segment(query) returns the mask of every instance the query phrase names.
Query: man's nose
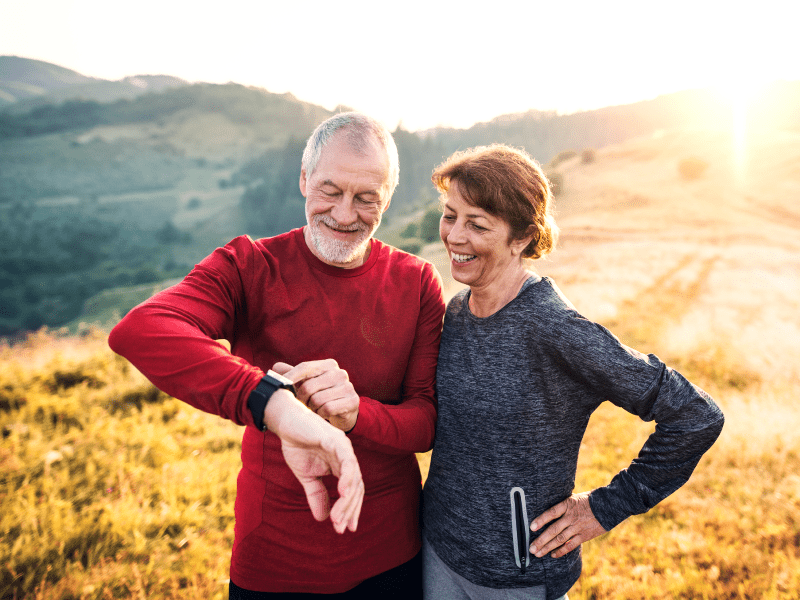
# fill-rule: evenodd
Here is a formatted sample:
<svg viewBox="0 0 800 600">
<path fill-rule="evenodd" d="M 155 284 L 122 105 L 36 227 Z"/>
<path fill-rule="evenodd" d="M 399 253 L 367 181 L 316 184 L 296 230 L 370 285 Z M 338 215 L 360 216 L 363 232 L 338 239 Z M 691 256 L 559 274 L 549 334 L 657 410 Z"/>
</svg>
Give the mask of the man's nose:
<svg viewBox="0 0 800 600">
<path fill-rule="evenodd" d="M 331 215 L 340 225 L 349 225 L 353 223 L 358 219 L 358 215 L 355 209 L 353 196 L 343 195 L 334 205 L 331 211 Z"/>
</svg>

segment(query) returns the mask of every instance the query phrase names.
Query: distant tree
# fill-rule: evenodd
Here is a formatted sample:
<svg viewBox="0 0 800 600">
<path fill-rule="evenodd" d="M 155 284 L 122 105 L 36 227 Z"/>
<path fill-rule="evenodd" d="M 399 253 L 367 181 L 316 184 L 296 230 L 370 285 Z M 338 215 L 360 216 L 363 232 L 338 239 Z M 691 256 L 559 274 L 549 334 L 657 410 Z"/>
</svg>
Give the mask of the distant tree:
<svg viewBox="0 0 800 600">
<path fill-rule="evenodd" d="M 438 204 L 430 207 L 425 213 L 419 227 L 419 237 L 424 241 L 430 243 L 439 239 L 439 222 L 441 217 L 441 213 Z"/>
<path fill-rule="evenodd" d="M 194 198 L 190 199 L 186 206 L 187 210 L 194 210 L 200 207 L 202 203 L 200 199 L 196 197 L 192 197 Z"/>
<path fill-rule="evenodd" d="M 560 164 L 577 156 L 577 152 L 573 150 L 565 150 L 558 153 L 548 164 L 548 166 L 554 168 Z"/>
<path fill-rule="evenodd" d="M 563 192 L 564 180 L 563 174 L 557 171 L 550 171 L 545 173 L 549 182 L 550 186 L 552 192 L 554 197 L 558 196 Z"/>
<path fill-rule="evenodd" d="M 412 238 L 416 237 L 419 233 L 419 224 L 415 222 L 411 222 L 401 231 L 400 236 L 404 238 Z"/>
<path fill-rule="evenodd" d="M 160 242 L 164 244 L 170 244 L 175 243 L 181 240 L 181 232 L 171 221 L 167 221 L 155 234 L 155 238 Z"/>
<path fill-rule="evenodd" d="M 411 254 L 418 254 L 422 248 L 422 244 L 418 241 L 407 241 L 400 244 L 399 247 L 402 250 Z"/>
</svg>

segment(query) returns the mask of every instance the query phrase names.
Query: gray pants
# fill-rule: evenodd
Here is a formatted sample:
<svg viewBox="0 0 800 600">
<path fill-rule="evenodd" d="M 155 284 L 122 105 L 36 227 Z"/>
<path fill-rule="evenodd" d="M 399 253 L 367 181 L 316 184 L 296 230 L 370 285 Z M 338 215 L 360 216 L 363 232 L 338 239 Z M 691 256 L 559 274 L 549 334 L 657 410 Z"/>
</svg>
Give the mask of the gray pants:
<svg viewBox="0 0 800 600">
<path fill-rule="evenodd" d="M 431 546 L 423 537 L 422 559 L 423 563 L 423 600 L 546 600 L 546 589 L 543 585 L 525 588 L 498 589 L 480 586 L 473 583 L 454 572 L 440 559 Z M 569 600 L 565 594 L 559 600 Z"/>
</svg>

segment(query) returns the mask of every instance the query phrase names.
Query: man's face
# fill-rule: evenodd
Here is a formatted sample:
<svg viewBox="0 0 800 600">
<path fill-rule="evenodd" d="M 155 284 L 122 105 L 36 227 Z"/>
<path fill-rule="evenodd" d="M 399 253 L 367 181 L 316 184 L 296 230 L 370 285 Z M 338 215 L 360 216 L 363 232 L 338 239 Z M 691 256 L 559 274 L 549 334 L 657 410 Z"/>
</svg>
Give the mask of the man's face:
<svg viewBox="0 0 800 600">
<path fill-rule="evenodd" d="M 385 151 L 378 140 L 372 139 L 363 152 L 354 150 L 340 131 L 334 136 L 323 150 L 313 174 L 309 175 L 302 170 L 300 180 L 300 189 L 306 200 L 306 214 L 308 225 L 304 231 L 306 242 L 313 253 L 325 263 L 344 268 L 354 268 L 364 263 L 369 255 L 370 239 L 380 223 L 382 215 L 389 203 L 389 162 Z"/>
</svg>

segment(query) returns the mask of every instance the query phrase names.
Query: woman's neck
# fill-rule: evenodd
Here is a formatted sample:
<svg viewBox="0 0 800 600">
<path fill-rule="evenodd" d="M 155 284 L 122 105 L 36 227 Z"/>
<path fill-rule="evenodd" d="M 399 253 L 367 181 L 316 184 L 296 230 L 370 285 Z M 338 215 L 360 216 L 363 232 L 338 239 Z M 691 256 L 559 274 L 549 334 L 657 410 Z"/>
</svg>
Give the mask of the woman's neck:
<svg viewBox="0 0 800 600">
<path fill-rule="evenodd" d="M 533 273 L 526 269 L 521 262 L 505 272 L 502 277 L 482 286 L 470 286 L 469 308 L 475 317 L 485 318 L 499 311 L 517 296 L 524 283 Z"/>
</svg>

